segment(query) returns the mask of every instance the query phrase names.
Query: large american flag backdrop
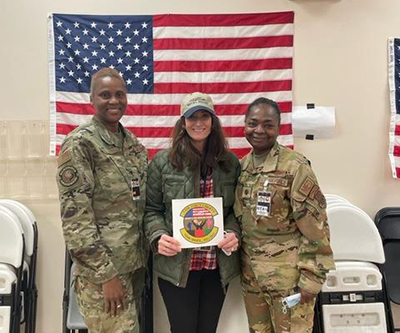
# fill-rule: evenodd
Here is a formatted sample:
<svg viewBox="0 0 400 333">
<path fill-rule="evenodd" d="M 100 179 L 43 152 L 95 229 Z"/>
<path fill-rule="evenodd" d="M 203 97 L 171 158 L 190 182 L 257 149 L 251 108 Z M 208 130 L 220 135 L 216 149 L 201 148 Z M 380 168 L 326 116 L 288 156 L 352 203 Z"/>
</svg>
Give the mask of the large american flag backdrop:
<svg viewBox="0 0 400 333">
<path fill-rule="evenodd" d="M 282 112 L 282 118 L 279 142 L 289 147 L 293 146 L 291 115 L 292 109 L 293 12 L 278 12 L 274 13 L 193 15 L 173 14 L 146 16 L 75 15 L 51 14 L 48 19 L 51 127 L 50 153 L 56 155 L 65 136 L 76 127 L 90 119 L 94 113 L 89 96 L 91 75 L 103 67 L 114 67 L 125 80 L 128 91 L 128 107 L 121 123 L 134 133 L 147 148 L 151 157 L 159 150 L 169 147 L 171 130 L 180 115 L 180 103 L 187 93 L 198 91 L 210 94 L 228 139 L 230 148 L 240 157 L 249 151 L 249 146 L 243 136 L 244 115 L 248 104 L 259 97 L 268 97 L 278 102 Z"/>
<path fill-rule="evenodd" d="M 394 38 L 389 38 L 388 43 L 388 56 L 389 64 L 388 68 L 389 72 L 389 86 L 390 94 L 391 116 L 389 135 L 389 154 L 392 170 L 392 174 L 394 178 L 400 178 L 400 39 Z"/>
</svg>

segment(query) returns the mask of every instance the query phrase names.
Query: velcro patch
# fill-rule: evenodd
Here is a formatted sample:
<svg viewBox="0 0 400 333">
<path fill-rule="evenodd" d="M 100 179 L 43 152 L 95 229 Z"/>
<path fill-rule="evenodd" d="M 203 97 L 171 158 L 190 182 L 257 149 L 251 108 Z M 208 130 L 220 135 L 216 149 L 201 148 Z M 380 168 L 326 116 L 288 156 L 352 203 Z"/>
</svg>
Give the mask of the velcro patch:
<svg viewBox="0 0 400 333">
<path fill-rule="evenodd" d="M 65 151 L 65 152 L 58 156 L 57 161 L 58 167 L 59 167 L 65 163 L 72 159 L 71 153 L 70 150 Z"/>
<path fill-rule="evenodd" d="M 315 195 L 315 199 L 318 203 L 321 208 L 325 208 L 326 206 L 326 201 L 324 196 L 320 190 L 318 190 Z"/>
<path fill-rule="evenodd" d="M 74 185 L 77 181 L 79 177 L 78 176 L 78 172 L 76 168 L 70 165 L 68 165 L 61 169 L 60 173 L 59 174 L 60 183 L 64 186 L 67 187 Z"/>
<path fill-rule="evenodd" d="M 309 195 L 309 196 L 313 201 L 315 197 L 317 192 L 319 191 L 319 186 L 317 185 L 315 185 L 312 189 Z"/>
<path fill-rule="evenodd" d="M 312 178 L 308 177 L 303 181 L 303 182 L 300 187 L 299 190 L 300 193 L 307 197 L 312 189 L 314 187 L 315 183 Z"/>
<path fill-rule="evenodd" d="M 269 183 L 278 185 L 283 186 L 287 186 L 288 184 L 288 179 L 278 178 L 268 178 Z"/>
</svg>

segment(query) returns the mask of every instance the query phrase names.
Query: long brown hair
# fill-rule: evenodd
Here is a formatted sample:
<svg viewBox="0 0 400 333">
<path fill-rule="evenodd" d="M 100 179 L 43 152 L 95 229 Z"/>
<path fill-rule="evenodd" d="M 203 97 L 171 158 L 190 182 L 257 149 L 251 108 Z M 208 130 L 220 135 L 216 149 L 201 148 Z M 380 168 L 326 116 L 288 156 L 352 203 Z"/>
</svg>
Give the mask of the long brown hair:
<svg viewBox="0 0 400 333">
<path fill-rule="evenodd" d="M 201 170 L 201 174 L 204 175 L 208 173 L 210 169 L 215 168 L 218 164 L 226 173 L 231 168 L 227 159 L 228 145 L 219 120 L 215 115 L 212 115 L 212 121 L 211 132 L 207 139 L 203 154 L 198 151 L 193 144 L 192 141 L 185 128 L 185 118 L 182 116 L 175 124 L 172 134 L 172 146 L 169 155 L 169 160 L 175 168 L 181 171 L 185 166 L 192 170 L 196 169 L 200 164 Z"/>
</svg>

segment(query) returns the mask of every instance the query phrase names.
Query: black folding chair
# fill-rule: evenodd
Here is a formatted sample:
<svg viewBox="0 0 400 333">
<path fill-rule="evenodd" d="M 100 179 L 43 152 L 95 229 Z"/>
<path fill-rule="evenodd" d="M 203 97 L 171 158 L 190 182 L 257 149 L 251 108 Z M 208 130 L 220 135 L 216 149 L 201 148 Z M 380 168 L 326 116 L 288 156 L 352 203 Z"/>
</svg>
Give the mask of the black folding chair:
<svg viewBox="0 0 400 333">
<path fill-rule="evenodd" d="M 378 211 L 375 217 L 375 223 L 382 238 L 386 261 L 380 267 L 383 277 L 384 285 L 387 297 L 388 325 L 389 332 L 400 332 L 400 328 L 396 328 L 394 324 L 390 302 L 400 305 L 400 207 L 386 207 Z"/>
</svg>

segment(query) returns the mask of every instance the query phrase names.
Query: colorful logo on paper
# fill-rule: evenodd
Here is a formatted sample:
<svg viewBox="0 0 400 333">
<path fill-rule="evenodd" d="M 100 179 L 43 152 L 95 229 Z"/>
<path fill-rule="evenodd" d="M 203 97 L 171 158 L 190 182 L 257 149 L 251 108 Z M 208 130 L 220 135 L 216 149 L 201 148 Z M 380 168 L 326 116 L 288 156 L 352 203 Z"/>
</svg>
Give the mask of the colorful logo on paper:
<svg viewBox="0 0 400 333">
<path fill-rule="evenodd" d="M 180 216 L 183 217 L 183 222 L 184 228 L 180 229 L 181 235 L 189 242 L 196 244 L 203 244 L 207 243 L 213 239 L 217 234 L 219 228 L 214 225 L 214 218 L 218 213 L 216 209 L 212 206 L 208 204 L 204 203 L 194 203 L 187 206 L 181 211 Z"/>
</svg>

